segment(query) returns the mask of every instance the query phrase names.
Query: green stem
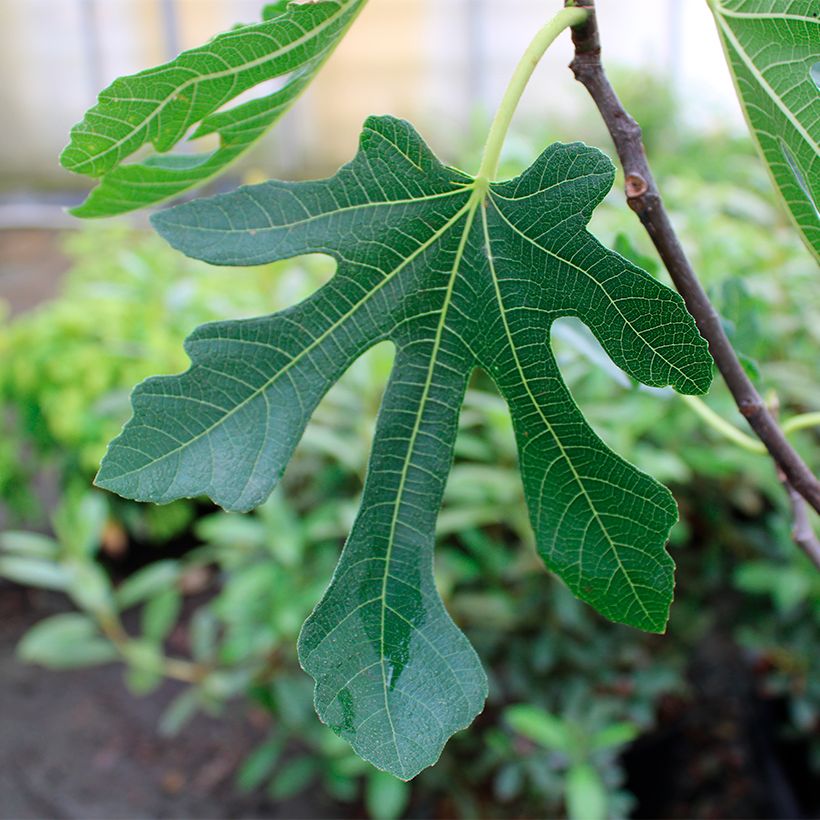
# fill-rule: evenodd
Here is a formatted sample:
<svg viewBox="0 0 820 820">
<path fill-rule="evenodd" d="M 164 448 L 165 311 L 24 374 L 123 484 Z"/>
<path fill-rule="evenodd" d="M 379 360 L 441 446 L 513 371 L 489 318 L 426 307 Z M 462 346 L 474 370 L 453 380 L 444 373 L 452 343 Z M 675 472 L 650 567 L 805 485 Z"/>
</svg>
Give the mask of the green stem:
<svg viewBox="0 0 820 820">
<path fill-rule="evenodd" d="M 681 397 L 697 415 L 711 427 L 728 439 L 743 449 L 758 454 L 763 454 L 767 452 L 765 446 L 758 440 L 747 435 L 725 420 L 700 399 L 694 396 L 682 395 Z"/>
<path fill-rule="evenodd" d="M 820 412 L 809 412 L 811 413 L 800 414 L 789 419 L 782 424 L 783 433 L 789 434 L 799 430 L 806 429 L 811 427 L 820 426 Z"/>
<path fill-rule="evenodd" d="M 720 416 L 700 399 L 694 396 L 682 395 L 681 397 L 697 415 L 711 427 L 729 440 L 746 450 L 758 454 L 766 454 L 767 450 L 763 444 L 758 440 L 745 434 Z M 785 434 L 791 434 L 800 430 L 820 425 L 820 412 L 811 412 L 792 417 L 782 424 L 782 429 Z"/>
<path fill-rule="evenodd" d="M 582 24 L 588 18 L 588 10 L 580 8 L 564 8 L 555 15 L 537 34 L 524 53 L 513 74 L 494 119 L 487 138 L 478 175 L 479 179 L 492 181 L 496 174 L 503 144 L 513 116 L 529 80 L 547 49 L 565 29 Z"/>
<path fill-rule="evenodd" d="M 149 670 L 158 672 L 165 677 L 191 684 L 198 684 L 206 675 L 209 670 L 204 666 L 184 660 L 163 656 L 158 659 L 158 666 Z M 111 642 L 124 660 L 128 660 L 128 650 L 131 643 L 131 639 L 119 618 L 115 613 L 97 614 L 97 621 L 103 633 Z"/>
</svg>

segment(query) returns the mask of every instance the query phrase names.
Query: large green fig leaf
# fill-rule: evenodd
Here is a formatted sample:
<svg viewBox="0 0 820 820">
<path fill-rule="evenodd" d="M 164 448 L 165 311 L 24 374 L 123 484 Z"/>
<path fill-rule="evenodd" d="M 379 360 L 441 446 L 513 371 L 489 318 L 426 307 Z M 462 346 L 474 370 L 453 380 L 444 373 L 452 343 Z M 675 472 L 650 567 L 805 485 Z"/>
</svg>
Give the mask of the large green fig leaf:
<svg viewBox="0 0 820 820">
<path fill-rule="evenodd" d="M 61 155 L 61 163 L 68 170 L 102 179 L 83 204 L 71 211 L 79 217 L 105 217 L 156 204 L 201 184 L 218 174 L 262 136 L 297 99 L 337 44 L 367 0 L 324 0 L 320 2 L 298 3 L 282 0 L 265 8 L 263 23 L 242 26 L 218 36 L 204 46 L 183 53 L 171 62 L 131 76 L 120 78 L 99 94 L 99 101 L 71 131 L 71 141 Z M 190 141 L 211 134 L 219 135 L 220 146 L 210 153 L 166 153 L 181 142 L 195 125 Z M 268 95 L 224 109 L 243 92 L 273 78 L 282 78 L 281 87 Z M 160 153 L 138 162 L 124 162 L 147 143 Z"/>
<path fill-rule="evenodd" d="M 820 3 L 816 0 L 709 0 L 748 124 L 792 218 L 811 251 L 820 260 L 820 94 Z"/>
<path fill-rule="evenodd" d="M 560 316 L 578 316 L 592 329 L 615 362 L 647 385 L 671 385 L 685 393 L 703 393 L 711 383 L 711 357 L 680 297 L 592 237 L 584 227 L 614 181 L 614 166 L 600 151 L 581 144 L 553 145 L 520 178 L 492 184 L 441 165 L 409 124 L 387 117 L 367 121 L 357 157 L 330 180 L 293 183 L 275 181 L 169 209 L 153 219 L 159 232 L 182 252 L 218 264 L 257 264 L 308 253 L 327 253 L 339 263 L 334 278 L 305 302 L 269 317 L 202 326 L 186 342 L 193 366 L 183 375 L 147 380 L 133 394 L 134 416 L 109 449 L 96 483 L 131 498 L 157 502 L 204 494 L 228 509 L 247 510 L 264 501 L 278 481 L 318 401 L 359 355 L 382 340 L 395 344 L 396 358 L 379 417 L 361 508 L 329 588 L 301 632 L 300 661 L 316 681 L 316 706 L 321 718 L 372 763 L 406 780 L 435 761 L 450 734 L 469 724 L 482 707 L 488 687 L 478 657 L 442 606 L 432 572 L 435 522 L 453 455 L 459 411 L 472 369 L 482 367 L 494 380 L 512 411 L 526 495 L 539 553 L 573 591 L 608 618 L 651 631 L 663 631 L 672 595 L 673 565 L 664 544 L 678 513 L 668 490 L 611 452 L 588 426 L 563 382 L 549 344 L 550 324 Z"/>
</svg>

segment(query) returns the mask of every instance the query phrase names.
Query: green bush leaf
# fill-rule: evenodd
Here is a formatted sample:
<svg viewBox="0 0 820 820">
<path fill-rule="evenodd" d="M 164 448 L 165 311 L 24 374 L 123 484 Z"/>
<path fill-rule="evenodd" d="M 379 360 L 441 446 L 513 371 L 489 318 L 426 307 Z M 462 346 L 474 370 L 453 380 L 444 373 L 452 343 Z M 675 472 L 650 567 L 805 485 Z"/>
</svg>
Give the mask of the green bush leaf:
<svg viewBox="0 0 820 820">
<path fill-rule="evenodd" d="M 619 722 L 611 725 L 595 733 L 591 739 L 590 746 L 592 750 L 598 750 L 611 749 L 631 743 L 639 735 L 638 727 L 631 723 Z"/>
<path fill-rule="evenodd" d="M 179 591 L 173 587 L 159 591 L 145 602 L 141 615 L 143 636 L 152 642 L 159 644 L 163 643 L 176 625 L 182 605 L 182 597 Z"/>
<path fill-rule="evenodd" d="M 185 52 L 169 63 L 115 81 L 100 94 L 98 102 L 72 130 L 70 143 L 60 157 L 64 168 L 102 180 L 83 204 L 71 212 L 80 217 L 106 217 L 155 204 L 208 181 L 243 153 L 283 115 L 303 91 L 340 40 L 367 0 L 325 0 L 311 3 L 279 3 L 267 8 L 262 23 L 242 26 L 218 36 L 204 46 Z M 211 153 L 167 153 L 198 125 L 190 140 L 216 133 L 220 139 L 219 147 Z M 275 78 L 283 78 L 281 87 L 272 93 L 225 110 L 225 106 L 247 90 Z M 142 161 L 125 164 L 125 160 L 148 143 L 160 153 Z"/>
<path fill-rule="evenodd" d="M 21 585 L 61 591 L 65 591 L 71 582 L 73 574 L 63 565 L 49 560 L 19 555 L 0 556 L 0 576 Z"/>
<path fill-rule="evenodd" d="M 270 775 L 279 760 L 282 753 L 282 742 L 276 739 L 271 739 L 256 748 L 243 762 L 237 774 L 236 780 L 239 791 L 245 793 L 250 792 L 259 787 Z"/>
<path fill-rule="evenodd" d="M 508 707 L 504 714 L 505 718 L 515 732 L 549 750 L 561 752 L 565 754 L 572 754 L 574 750 L 573 737 L 566 724 L 559 718 L 539 708 L 523 704 Z"/>
<path fill-rule="evenodd" d="M 633 377 L 653 386 L 673 385 L 686 393 L 704 392 L 712 379 L 709 354 L 679 296 L 595 240 L 584 227 L 614 181 L 614 167 L 602 153 L 583 144 L 553 145 L 518 179 L 491 185 L 441 165 L 409 124 L 388 117 L 367 120 L 357 157 L 330 180 L 296 183 L 272 182 L 165 211 L 154 224 L 177 249 L 218 264 L 255 264 L 310 253 L 330 254 L 339 263 L 335 278 L 303 303 L 273 316 L 201 326 L 186 343 L 194 365 L 184 375 L 147 380 L 133 394 L 134 417 L 108 450 L 96 483 L 130 498 L 158 502 L 205 494 L 228 509 L 249 510 L 271 494 L 320 398 L 363 351 L 387 339 L 398 349 L 378 422 L 362 505 L 329 590 L 301 631 L 300 661 L 317 682 L 316 705 L 321 718 L 375 765 L 405 779 L 435 762 L 449 735 L 469 724 L 483 706 L 488 683 L 475 652 L 450 619 L 437 592 L 431 570 L 435 523 L 452 457 L 460 407 L 472 369 L 480 366 L 495 380 L 513 416 L 527 501 L 540 555 L 574 592 L 611 619 L 654 631 L 663 631 L 672 594 L 674 565 L 663 547 L 677 512 L 670 492 L 611 452 L 588 426 L 564 384 L 549 345 L 550 325 L 558 316 L 577 315 L 592 329 L 613 359 Z"/>
<path fill-rule="evenodd" d="M 200 707 L 200 693 L 198 689 L 193 687 L 184 690 L 175 698 L 162 713 L 158 726 L 160 734 L 164 737 L 176 737 L 181 731 L 197 713 Z"/>
<path fill-rule="evenodd" d="M 369 817 L 373 820 L 398 820 L 406 810 L 410 797 L 410 788 L 408 784 L 387 773 L 376 771 L 368 775 L 365 788 L 365 803 Z"/>
<path fill-rule="evenodd" d="M 307 757 L 300 757 L 285 764 L 272 779 L 268 792 L 271 797 L 278 801 L 285 801 L 306 790 L 318 773 L 319 765 L 317 761 Z"/>
<path fill-rule="evenodd" d="M 37 558 L 49 560 L 53 560 L 57 558 L 60 548 L 58 543 L 52 538 L 36 533 L 16 531 L 7 531 L 0 534 L 0 550 L 9 553 L 28 558 Z"/>
<path fill-rule="evenodd" d="M 567 774 L 566 785 L 566 793 L 567 815 L 570 820 L 605 820 L 607 816 L 607 795 L 606 788 L 599 775 L 593 767 L 585 763 L 581 763 L 573 766 Z"/>
<path fill-rule="evenodd" d="M 820 261 L 820 105 L 819 69 L 820 57 L 820 23 L 817 0 L 709 0 L 744 113 L 764 159 L 792 217 L 810 249 Z"/>
<path fill-rule="evenodd" d="M 164 679 L 163 656 L 162 649 L 158 644 L 150 640 L 135 639 L 128 642 L 124 650 L 124 657 L 128 665 L 125 674 L 126 684 L 133 693 L 139 695 L 148 695 L 161 685 Z"/>
<path fill-rule="evenodd" d="M 118 659 L 117 649 L 101 636 L 95 623 L 89 617 L 75 613 L 71 613 L 54 616 L 38 623 L 25 634 L 17 648 L 18 655 L 25 661 L 51 668 L 64 669 L 108 663 Z"/>
<path fill-rule="evenodd" d="M 94 613 L 103 613 L 113 609 L 113 592 L 110 580 L 107 574 L 99 564 L 82 561 L 74 561 L 67 565 L 71 578 L 67 591 L 79 608 Z"/>
<path fill-rule="evenodd" d="M 122 609 L 127 609 L 145 601 L 158 593 L 175 587 L 180 578 L 182 567 L 177 561 L 167 559 L 150 564 L 134 573 L 118 587 L 115 594 L 117 605 Z"/>
<path fill-rule="evenodd" d="M 65 496 L 52 517 L 52 523 L 55 533 L 56 539 L 60 544 L 62 553 L 79 561 L 88 561 L 98 552 L 109 513 L 108 500 L 103 494 L 85 490 L 79 495 L 69 493 Z"/>
<path fill-rule="evenodd" d="M 196 610 L 191 618 L 189 629 L 189 635 L 191 643 L 191 651 L 194 659 L 199 662 L 211 662 L 216 652 L 219 633 L 219 622 L 211 610 L 203 607 Z"/>
</svg>

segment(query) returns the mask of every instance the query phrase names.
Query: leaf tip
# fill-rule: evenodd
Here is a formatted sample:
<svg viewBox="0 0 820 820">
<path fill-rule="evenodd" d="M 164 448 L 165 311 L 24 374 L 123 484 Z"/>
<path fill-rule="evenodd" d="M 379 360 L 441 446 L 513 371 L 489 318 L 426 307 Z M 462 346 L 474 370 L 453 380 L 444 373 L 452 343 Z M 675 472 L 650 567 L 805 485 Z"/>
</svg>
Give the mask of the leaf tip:
<svg viewBox="0 0 820 820">
<path fill-rule="evenodd" d="M 87 210 L 87 200 L 80 204 L 66 209 L 66 212 L 73 217 L 81 219 L 87 219 L 91 216 Z"/>
<path fill-rule="evenodd" d="M 109 453 L 106 453 L 92 482 L 94 486 L 105 491 L 114 493 L 123 497 L 125 497 L 118 487 L 119 475 L 115 474 L 110 465 L 109 454 L 111 450 L 116 444 L 116 440 L 109 445 Z"/>
<path fill-rule="evenodd" d="M 190 227 L 184 217 L 190 204 L 184 203 L 153 213 L 149 218 L 149 222 L 159 236 L 175 249 L 189 256 L 193 255 L 193 250 L 185 240 L 186 234 Z"/>
<path fill-rule="evenodd" d="M 697 359 L 687 373 L 685 383 L 675 386 L 676 391 L 684 395 L 705 395 L 710 391 L 714 377 L 714 361 L 708 347 L 707 341 L 701 335 L 697 352 Z"/>
</svg>

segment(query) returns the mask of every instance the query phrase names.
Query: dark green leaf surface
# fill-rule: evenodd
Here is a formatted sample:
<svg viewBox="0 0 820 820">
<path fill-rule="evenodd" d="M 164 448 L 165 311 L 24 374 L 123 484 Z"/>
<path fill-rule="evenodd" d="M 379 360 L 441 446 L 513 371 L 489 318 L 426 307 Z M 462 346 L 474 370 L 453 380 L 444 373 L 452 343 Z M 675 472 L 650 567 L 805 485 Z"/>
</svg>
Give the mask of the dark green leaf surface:
<svg viewBox="0 0 820 820">
<path fill-rule="evenodd" d="M 270 317 L 206 325 L 186 342 L 193 367 L 183 375 L 148 380 L 133 393 L 134 417 L 108 451 L 97 484 L 131 498 L 159 502 L 205 494 L 228 509 L 247 510 L 260 503 L 274 489 L 317 403 L 357 356 L 380 341 L 391 340 L 397 353 L 378 422 L 361 508 L 328 591 L 303 628 L 299 647 L 302 664 L 315 679 L 318 714 L 374 765 L 407 779 L 435 761 L 450 734 L 468 725 L 482 708 L 488 685 L 475 651 L 450 619 L 436 590 L 432 571 L 435 522 L 452 459 L 460 407 L 471 371 L 480 366 L 495 380 L 513 415 L 527 500 L 540 554 L 576 594 L 611 619 L 658 632 L 664 628 L 672 595 L 674 565 L 663 547 L 677 512 L 670 492 L 611 452 L 589 427 L 566 389 L 549 345 L 550 324 L 560 316 L 577 315 L 592 329 L 615 362 L 643 383 L 697 393 L 707 390 L 712 374 L 707 349 L 679 296 L 598 242 L 584 229 L 594 209 L 611 187 L 615 170 L 603 153 L 581 144 L 553 145 L 518 179 L 489 185 L 440 164 L 409 124 L 389 118 L 372 118 L 366 123 L 358 156 L 330 180 L 295 183 L 274 181 L 171 209 L 154 218 L 159 232 L 185 253 L 219 264 L 256 264 L 307 253 L 327 253 L 339 263 L 334 279 L 305 302 Z"/>
<path fill-rule="evenodd" d="M 219 36 L 203 47 L 185 52 L 170 63 L 118 80 L 100 94 L 99 102 L 71 132 L 71 141 L 61 156 L 61 164 L 69 170 L 102 179 L 83 204 L 71 212 L 80 217 L 106 217 L 155 204 L 201 184 L 224 169 L 269 129 L 305 89 L 367 0 L 328 0 L 309 4 L 281 2 L 265 8 L 263 23 L 243 26 Z M 197 126 L 190 140 L 218 133 L 221 144 L 214 152 L 165 154 L 184 139 L 192 127 Z M 225 106 L 252 87 L 275 78 L 283 78 L 277 91 L 225 110 Z M 125 164 L 125 160 L 148 143 L 160 153 L 143 161 Z"/>
<path fill-rule="evenodd" d="M 747 121 L 777 186 L 794 221 L 812 252 L 820 260 L 820 78 L 820 3 L 816 0 L 709 0 Z"/>
</svg>

